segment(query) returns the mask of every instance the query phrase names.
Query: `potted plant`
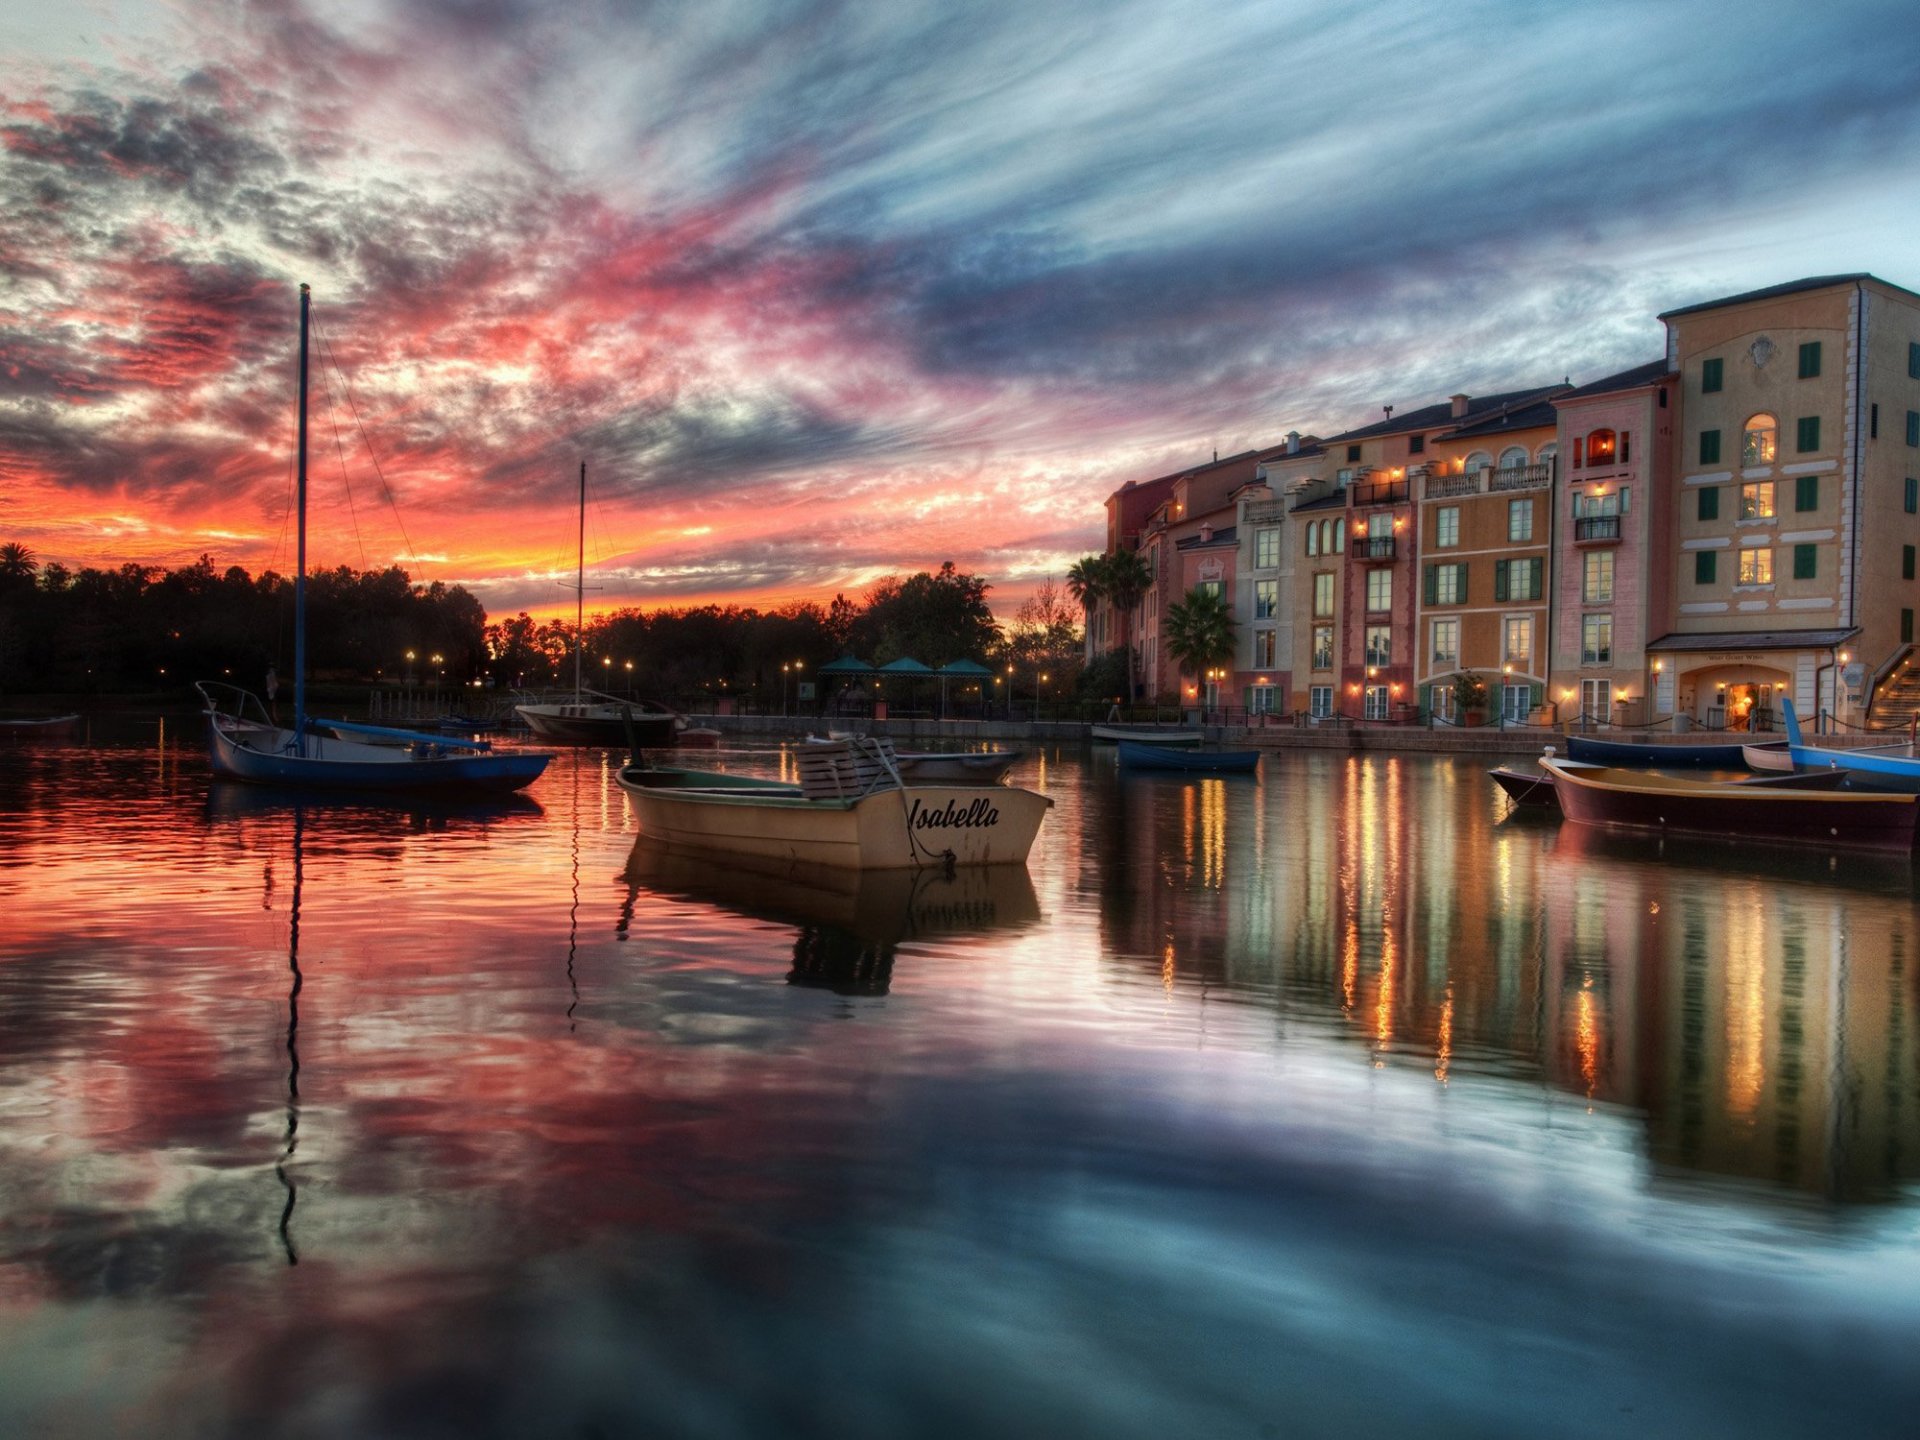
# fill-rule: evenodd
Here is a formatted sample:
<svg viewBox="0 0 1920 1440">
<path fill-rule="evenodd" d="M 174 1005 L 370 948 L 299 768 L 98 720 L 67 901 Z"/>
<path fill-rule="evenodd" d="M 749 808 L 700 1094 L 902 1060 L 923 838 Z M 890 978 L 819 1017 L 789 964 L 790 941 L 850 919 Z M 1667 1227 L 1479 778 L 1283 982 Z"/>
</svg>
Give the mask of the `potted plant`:
<svg viewBox="0 0 1920 1440">
<path fill-rule="evenodd" d="M 1454 708 L 1457 723 L 1464 726 L 1485 723 L 1488 693 L 1486 684 L 1472 672 L 1461 671 L 1452 680 Z"/>
</svg>

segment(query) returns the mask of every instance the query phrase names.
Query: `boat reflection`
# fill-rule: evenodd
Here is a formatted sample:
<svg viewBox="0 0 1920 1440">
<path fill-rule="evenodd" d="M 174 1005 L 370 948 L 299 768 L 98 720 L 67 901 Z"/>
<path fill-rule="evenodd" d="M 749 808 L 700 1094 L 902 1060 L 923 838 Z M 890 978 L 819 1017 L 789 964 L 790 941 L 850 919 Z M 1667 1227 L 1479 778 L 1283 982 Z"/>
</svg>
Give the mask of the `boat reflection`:
<svg viewBox="0 0 1920 1440">
<path fill-rule="evenodd" d="M 1675 867 L 1726 876 L 1811 882 L 1890 894 L 1911 893 L 1920 885 L 1920 871 L 1909 856 L 1848 849 L 1825 850 L 1804 844 L 1769 845 L 1762 839 L 1744 837 L 1736 841 L 1684 835 L 1664 836 L 1611 831 L 1592 826 L 1559 824 L 1549 844 L 1553 855 L 1572 862 Z M 1501 822 L 1527 824 L 1537 818 L 1518 811 Z"/>
<path fill-rule="evenodd" d="M 323 817 L 333 825 L 360 819 L 367 828 L 392 828 L 414 833 L 431 833 L 458 827 L 477 826 L 540 817 L 545 813 L 538 801 L 522 793 L 464 796 L 382 795 L 319 791 L 309 793 L 286 787 L 265 787 L 215 778 L 209 785 L 205 813 L 209 821 L 229 821 L 303 814 L 309 823 Z"/>
<path fill-rule="evenodd" d="M 906 944 L 1028 928 L 1042 919 L 1038 898 L 1025 865 L 961 867 L 951 872 L 940 869 L 859 871 L 817 866 L 757 866 L 736 857 L 720 862 L 661 845 L 643 835 L 636 840 L 623 875 L 631 896 L 641 889 L 796 929 L 789 982 L 862 997 L 888 993 L 896 951 Z"/>
</svg>

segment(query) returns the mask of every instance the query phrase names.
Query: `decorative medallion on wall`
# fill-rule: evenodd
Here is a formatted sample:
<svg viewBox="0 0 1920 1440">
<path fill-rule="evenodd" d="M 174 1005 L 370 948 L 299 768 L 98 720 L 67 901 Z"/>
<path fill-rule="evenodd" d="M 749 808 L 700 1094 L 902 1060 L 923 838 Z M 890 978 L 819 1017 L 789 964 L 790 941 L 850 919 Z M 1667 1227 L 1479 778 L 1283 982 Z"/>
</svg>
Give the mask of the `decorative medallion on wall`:
<svg viewBox="0 0 1920 1440">
<path fill-rule="evenodd" d="M 1770 338 L 1763 335 L 1754 341 L 1748 352 L 1756 368 L 1764 368 L 1775 355 L 1777 348 Z"/>
</svg>

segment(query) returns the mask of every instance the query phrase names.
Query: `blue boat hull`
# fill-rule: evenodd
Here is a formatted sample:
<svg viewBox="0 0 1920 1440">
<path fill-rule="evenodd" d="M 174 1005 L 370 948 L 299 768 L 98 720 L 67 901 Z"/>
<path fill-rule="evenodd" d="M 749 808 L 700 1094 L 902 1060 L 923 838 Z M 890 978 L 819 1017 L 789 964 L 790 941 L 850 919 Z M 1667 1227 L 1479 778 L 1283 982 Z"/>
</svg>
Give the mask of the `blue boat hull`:
<svg viewBox="0 0 1920 1440">
<path fill-rule="evenodd" d="M 1854 751 L 1826 748 L 1804 744 L 1802 731 L 1792 704 L 1789 700 L 1783 707 L 1790 743 L 1790 752 L 1796 766 L 1841 770 L 1847 774 L 1849 784 L 1855 788 L 1893 793 L 1920 794 L 1920 757 L 1893 754 L 1885 751 Z"/>
<path fill-rule="evenodd" d="M 542 752 L 509 753 L 437 752 L 431 748 L 376 747 L 309 734 L 304 756 L 290 752 L 291 731 L 225 726 L 216 717 L 210 724 L 210 758 L 215 774 L 243 781 L 316 790 L 463 794 L 512 792 L 529 786 L 544 770 L 552 756 Z"/>
<path fill-rule="evenodd" d="M 1201 773 L 1250 773 L 1257 768 L 1260 751 L 1210 752 L 1168 748 L 1122 740 L 1118 745 L 1120 763 L 1124 768 Z"/>
<path fill-rule="evenodd" d="M 1692 768 L 1743 771 L 1748 768 L 1741 743 L 1690 743 L 1656 744 L 1601 740 L 1577 735 L 1564 737 L 1566 757 L 1576 761 L 1618 768 Z"/>
</svg>

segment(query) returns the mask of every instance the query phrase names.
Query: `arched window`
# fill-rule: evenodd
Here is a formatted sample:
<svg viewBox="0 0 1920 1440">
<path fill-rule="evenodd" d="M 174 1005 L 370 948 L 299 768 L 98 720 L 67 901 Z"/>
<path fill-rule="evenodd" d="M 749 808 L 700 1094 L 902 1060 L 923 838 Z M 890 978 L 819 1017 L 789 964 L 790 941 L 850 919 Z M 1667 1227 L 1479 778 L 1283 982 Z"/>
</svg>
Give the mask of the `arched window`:
<svg viewBox="0 0 1920 1440">
<path fill-rule="evenodd" d="M 1549 463 L 1557 457 L 1558 450 L 1557 442 L 1549 441 L 1540 447 L 1536 457 L 1537 461 L 1541 463 Z"/>
<path fill-rule="evenodd" d="M 1343 518 L 1333 521 L 1333 529 L 1331 549 L 1336 552 L 1344 549 L 1344 543 L 1345 523 Z"/>
<path fill-rule="evenodd" d="M 1498 468 L 1502 470 L 1522 469 L 1529 464 L 1529 453 L 1523 446 L 1512 446 L 1503 450 L 1499 456 Z"/>
<path fill-rule="evenodd" d="M 1473 474 L 1490 467 L 1492 462 L 1491 457 L 1488 452 L 1476 450 L 1468 455 L 1463 463 L 1463 472 L 1469 474 Z"/>
<path fill-rule="evenodd" d="M 1586 457 L 1588 465 L 1601 465 L 1613 463 L 1616 455 L 1616 437 L 1611 429 L 1599 429 L 1589 433 L 1586 439 Z"/>
<path fill-rule="evenodd" d="M 1742 453 L 1744 466 L 1770 465 L 1776 457 L 1777 425 L 1775 417 L 1770 414 L 1762 413 L 1750 417 L 1745 424 Z"/>
<path fill-rule="evenodd" d="M 1320 528 L 1318 522 L 1309 522 L 1306 527 L 1306 555 L 1315 556 L 1319 554 L 1319 540 Z"/>
</svg>

